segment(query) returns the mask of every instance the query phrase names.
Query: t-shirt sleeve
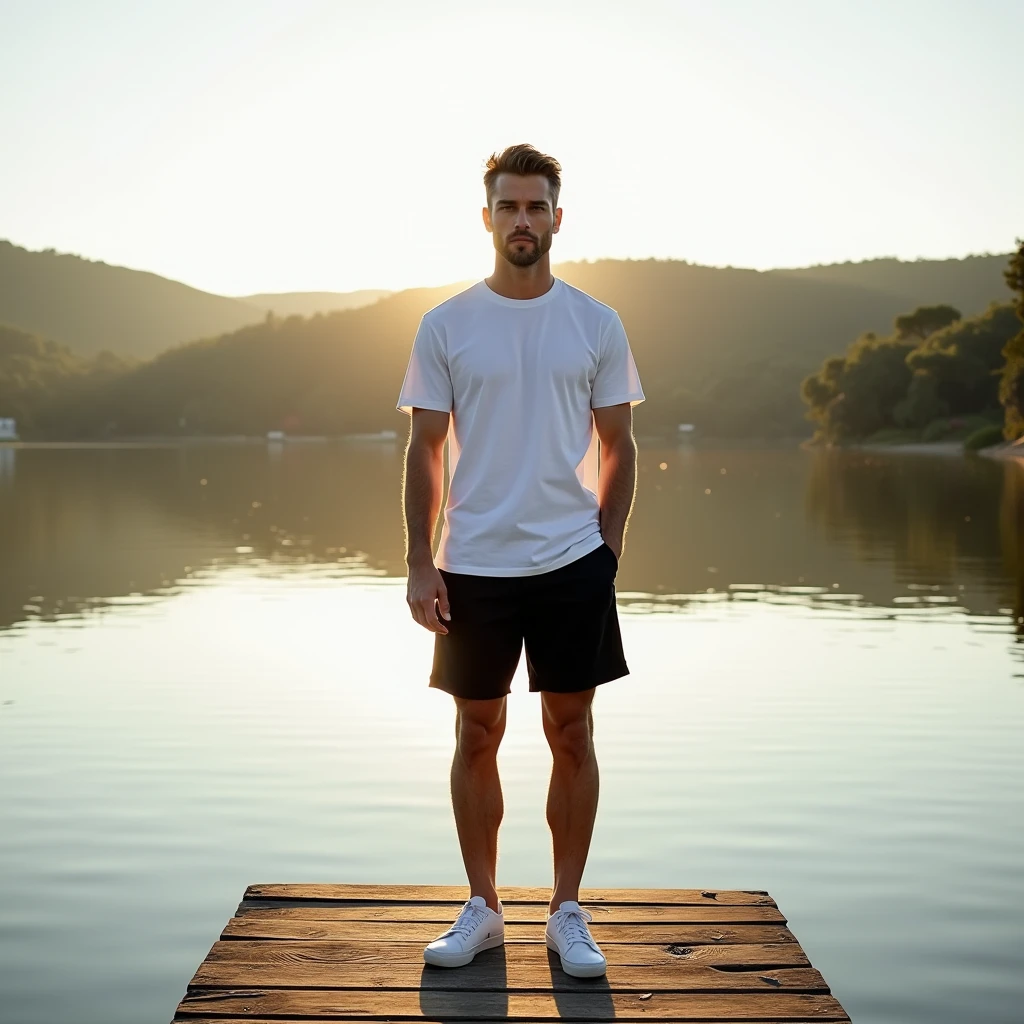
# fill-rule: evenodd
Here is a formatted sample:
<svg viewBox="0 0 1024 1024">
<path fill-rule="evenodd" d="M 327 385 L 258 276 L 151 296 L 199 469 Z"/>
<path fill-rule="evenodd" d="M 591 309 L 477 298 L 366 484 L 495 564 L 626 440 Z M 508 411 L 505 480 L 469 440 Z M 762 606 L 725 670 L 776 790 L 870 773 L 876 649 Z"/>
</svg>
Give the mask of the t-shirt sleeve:
<svg viewBox="0 0 1024 1024">
<path fill-rule="evenodd" d="M 453 392 L 444 343 L 436 331 L 427 321 L 422 317 L 414 341 L 396 409 L 411 416 L 413 407 L 450 412 L 453 406 Z"/>
<path fill-rule="evenodd" d="M 629 402 L 633 406 L 645 400 L 638 373 L 621 319 L 616 314 L 605 326 L 599 350 L 599 361 L 592 389 L 591 408 L 597 408 Z"/>
</svg>

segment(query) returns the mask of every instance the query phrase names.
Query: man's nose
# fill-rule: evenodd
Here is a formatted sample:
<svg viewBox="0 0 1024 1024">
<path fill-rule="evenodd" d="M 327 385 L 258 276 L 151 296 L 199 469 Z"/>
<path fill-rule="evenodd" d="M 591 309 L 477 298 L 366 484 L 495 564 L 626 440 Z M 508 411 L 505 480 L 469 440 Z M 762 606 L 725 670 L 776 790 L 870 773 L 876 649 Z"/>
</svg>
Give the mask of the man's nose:
<svg viewBox="0 0 1024 1024">
<path fill-rule="evenodd" d="M 515 224 L 516 229 L 524 228 L 528 230 L 530 227 L 529 215 L 525 209 L 520 209 L 517 213 Z"/>
</svg>

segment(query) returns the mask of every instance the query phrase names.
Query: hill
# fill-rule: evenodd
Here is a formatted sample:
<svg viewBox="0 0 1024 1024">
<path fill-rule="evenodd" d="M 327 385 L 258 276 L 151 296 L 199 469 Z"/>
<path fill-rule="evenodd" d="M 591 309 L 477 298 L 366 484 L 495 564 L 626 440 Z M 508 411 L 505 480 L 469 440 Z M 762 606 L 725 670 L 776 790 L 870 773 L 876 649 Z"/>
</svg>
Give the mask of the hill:
<svg viewBox="0 0 1024 1024">
<path fill-rule="evenodd" d="M 387 290 L 378 290 L 368 289 L 351 292 L 303 292 L 258 294 L 240 297 L 240 301 L 280 316 L 298 315 L 306 316 L 362 307 L 393 293 Z"/>
<path fill-rule="evenodd" d="M 80 355 L 88 356 L 103 350 L 138 358 L 150 358 L 179 343 L 216 335 L 262 320 L 268 311 L 280 316 L 297 315 L 307 316 L 368 305 L 391 292 L 371 289 L 349 292 L 298 292 L 229 297 L 205 292 L 148 272 L 134 270 L 51 250 L 31 251 L 0 239 L 0 322 L 67 345 Z"/>
<path fill-rule="evenodd" d="M 265 318 L 266 310 L 240 300 L 208 293 L 151 273 L 119 267 L 52 250 L 31 251 L 0 239 L 0 322 L 69 346 L 79 355 L 88 356 L 103 350 L 148 359 L 175 344 L 232 330 Z"/>
<path fill-rule="evenodd" d="M 775 438 L 809 434 L 799 384 L 827 357 L 873 325 L 883 328 L 922 301 L 919 295 L 877 290 L 866 285 L 815 279 L 794 274 L 700 267 L 676 261 L 604 261 L 558 264 L 556 274 L 618 309 L 628 331 L 649 401 L 636 410 L 638 432 L 673 431 L 677 422 L 695 422 L 705 435 Z M 420 315 L 469 282 L 438 288 L 401 291 L 362 308 L 311 317 L 273 317 L 216 338 L 179 346 L 114 380 L 89 421 L 61 424 L 61 431 L 125 434 L 170 433 L 262 433 L 269 429 L 330 434 L 404 427 L 407 421 L 393 408 Z M 996 299 L 1006 287 L 996 274 L 989 292 Z M 972 312 L 962 292 L 953 294 L 966 313 Z"/>
<path fill-rule="evenodd" d="M 950 304 L 961 310 L 980 311 L 992 300 L 1005 301 L 1008 295 L 1002 276 L 1010 254 L 970 256 L 958 259 L 903 261 L 893 258 L 880 258 L 856 263 L 850 262 L 801 268 L 779 269 L 768 272 L 774 276 L 795 276 L 810 280 L 863 286 L 878 292 L 889 293 L 905 301 L 910 296 L 916 297 L 918 305 Z"/>
<path fill-rule="evenodd" d="M 153 274 L 47 250 L 34 252 L 0 239 L 0 322 L 66 344 L 82 356 L 105 349 L 126 356 L 149 358 L 174 345 L 229 332 L 264 319 L 268 309 L 280 316 L 309 315 L 359 307 L 389 296 L 384 290 L 265 294 L 234 298 L 212 294 Z M 665 306 L 666 317 L 651 310 L 654 319 L 684 316 L 681 326 L 687 333 L 711 311 L 716 322 L 727 319 L 708 309 L 737 282 L 757 279 L 765 283 L 756 292 L 766 295 L 819 297 L 808 310 L 813 316 L 837 294 L 860 295 L 862 303 L 855 331 L 888 329 L 893 313 L 929 304 L 948 302 L 967 314 L 980 312 L 993 300 L 1006 301 L 1008 294 L 1002 275 L 1007 255 L 984 255 L 961 259 L 906 261 L 887 259 L 760 272 L 731 268 L 709 268 L 678 261 L 602 261 L 560 264 L 556 272 L 613 305 L 629 304 L 635 286 L 641 286 L 645 306 Z M 662 288 L 681 289 L 687 300 L 681 311 L 676 296 Z M 794 280 L 823 287 L 794 292 Z M 712 295 L 705 295 L 705 287 L 712 284 Z"/>
<path fill-rule="evenodd" d="M 392 293 L 367 306 L 308 317 L 274 316 L 247 302 L 209 295 L 157 277 L 68 257 L 17 251 L 37 261 L 33 285 L 40 296 L 50 270 L 51 310 L 37 297 L 37 311 L 63 323 L 65 334 L 36 325 L 26 329 L 76 347 L 67 335 L 86 320 L 95 331 L 103 316 L 121 325 L 125 346 L 102 346 L 148 360 L 108 382 L 103 401 L 90 410 L 78 402 L 73 415 L 58 415 L 60 400 L 52 399 L 49 415 L 35 417 L 40 430 L 53 437 L 103 433 L 262 432 L 271 429 L 324 433 L 402 428 L 405 420 L 393 407 L 417 324 L 422 313 L 470 282 Z M 672 260 L 605 260 L 556 264 L 554 273 L 618 310 L 629 334 L 649 401 L 636 412 L 639 431 L 673 430 L 678 422 L 695 422 L 703 433 L 721 436 L 774 437 L 810 434 L 800 396 L 800 381 L 865 331 L 887 332 L 896 316 L 941 298 L 969 316 L 1010 297 L 1002 274 L 1006 257 L 980 256 L 961 260 L 904 262 L 893 260 L 763 272 L 732 268 L 710 268 Z M 207 325 L 194 333 L 201 341 L 164 345 L 165 351 L 153 358 L 154 339 L 185 328 L 187 318 L 174 304 L 180 300 L 191 318 L 201 309 L 248 320 L 219 332 Z M 0 319 L 22 326 L 3 303 L 18 305 L 17 291 L 6 277 L 0 287 Z M 87 292 L 86 281 L 94 280 L 103 301 Z"/>
</svg>

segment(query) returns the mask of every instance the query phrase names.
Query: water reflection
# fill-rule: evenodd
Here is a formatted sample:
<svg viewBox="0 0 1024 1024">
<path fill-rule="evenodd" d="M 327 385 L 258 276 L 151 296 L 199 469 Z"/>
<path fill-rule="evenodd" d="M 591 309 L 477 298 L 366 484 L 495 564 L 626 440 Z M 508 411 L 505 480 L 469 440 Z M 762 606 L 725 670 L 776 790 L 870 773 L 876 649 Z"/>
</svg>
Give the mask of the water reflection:
<svg viewBox="0 0 1024 1024">
<path fill-rule="evenodd" d="M 1024 462 L 1015 461 L 1005 466 L 1003 497 L 1000 510 L 1000 524 L 1006 574 L 1013 582 L 1013 615 L 1017 634 L 1024 637 Z"/>
<path fill-rule="evenodd" d="M 640 454 L 637 503 L 617 584 L 621 601 L 636 607 L 677 606 L 697 597 L 731 600 L 759 595 L 833 606 L 842 601 L 893 609 L 955 605 L 978 615 L 1013 615 L 1019 629 L 1024 607 L 1024 465 L 981 459 L 792 451 L 708 451 L 644 446 Z M 153 447 L 0 447 L 0 628 L 9 628 L 29 618 L 98 612 L 108 603 L 134 594 L 170 596 L 231 564 L 255 565 L 267 572 L 404 575 L 401 505 L 402 445 L 298 445 L 218 444 Z"/>
<path fill-rule="evenodd" d="M 950 595 L 978 614 L 1007 614 L 1019 605 L 1019 572 L 1008 553 L 1017 541 L 1011 515 L 999 510 L 1008 503 L 1019 505 L 1022 485 L 1021 466 L 977 457 L 895 456 L 873 453 L 820 453 L 813 455 L 806 491 L 807 518 L 831 543 L 847 550 L 859 565 L 891 567 L 895 595 L 886 599 L 885 592 L 872 591 L 871 603 L 910 602 L 938 602 Z"/>
</svg>

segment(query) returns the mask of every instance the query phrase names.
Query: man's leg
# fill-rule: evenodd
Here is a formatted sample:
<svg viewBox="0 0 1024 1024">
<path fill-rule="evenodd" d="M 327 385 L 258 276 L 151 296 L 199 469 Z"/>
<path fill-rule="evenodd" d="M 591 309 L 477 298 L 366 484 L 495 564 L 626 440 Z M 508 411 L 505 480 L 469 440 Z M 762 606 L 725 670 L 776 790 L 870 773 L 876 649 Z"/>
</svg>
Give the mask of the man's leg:
<svg viewBox="0 0 1024 1024">
<path fill-rule="evenodd" d="M 544 732 L 552 752 L 553 762 L 546 812 L 552 835 L 554 866 L 554 887 L 548 911 L 554 913 L 564 900 L 579 900 L 579 889 L 589 850 L 598 803 L 599 787 L 598 765 L 593 742 L 592 704 L 595 687 L 581 692 L 563 694 L 543 691 L 541 695 Z"/>
<path fill-rule="evenodd" d="M 496 758 L 506 724 L 506 696 L 492 699 L 465 699 L 456 697 L 456 747 L 451 770 L 451 794 L 458 835 L 470 887 L 470 896 L 482 895 L 491 909 L 497 912 L 496 874 L 498 829 L 503 815 L 503 803 Z"/>
</svg>

